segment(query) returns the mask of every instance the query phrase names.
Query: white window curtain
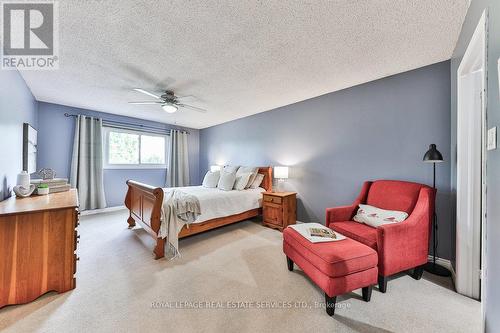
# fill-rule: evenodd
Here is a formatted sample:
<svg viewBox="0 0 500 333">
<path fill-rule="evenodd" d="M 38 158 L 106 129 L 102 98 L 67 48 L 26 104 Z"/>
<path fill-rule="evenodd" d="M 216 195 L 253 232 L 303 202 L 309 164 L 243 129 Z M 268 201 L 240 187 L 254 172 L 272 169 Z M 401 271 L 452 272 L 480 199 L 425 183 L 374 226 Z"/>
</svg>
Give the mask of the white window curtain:
<svg viewBox="0 0 500 333">
<path fill-rule="evenodd" d="M 76 120 L 72 159 L 71 166 L 70 181 L 72 188 L 77 188 L 79 197 L 80 207 L 83 210 L 98 209 L 106 208 L 106 204 L 103 181 L 102 124 L 102 119 L 77 115 Z"/>
<path fill-rule="evenodd" d="M 178 130 L 170 130 L 170 139 L 168 157 L 168 165 L 166 185 L 168 187 L 178 187 L 187 186 L 190 184 L 189 173 L 188 148 L 188 133 Z"/>
</svg>

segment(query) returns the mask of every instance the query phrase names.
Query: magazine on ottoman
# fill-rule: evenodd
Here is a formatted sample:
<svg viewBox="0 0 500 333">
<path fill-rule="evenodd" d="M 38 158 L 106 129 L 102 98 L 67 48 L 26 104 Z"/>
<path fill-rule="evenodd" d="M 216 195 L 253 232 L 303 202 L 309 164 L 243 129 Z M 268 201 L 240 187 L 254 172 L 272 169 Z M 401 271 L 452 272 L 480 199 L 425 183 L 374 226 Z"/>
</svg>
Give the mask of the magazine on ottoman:
<svg viewBox="0 0 500 333">
<path fill-rule="evenodd" d="M 340 241 L 346 239 L 345 236 L 321 224 L 317 223 L 301 223 L 297 224 L 288 226 L 288 228 L 292 228 L 309 241 L 313 243 L 325 242 Z"/>
</svg>

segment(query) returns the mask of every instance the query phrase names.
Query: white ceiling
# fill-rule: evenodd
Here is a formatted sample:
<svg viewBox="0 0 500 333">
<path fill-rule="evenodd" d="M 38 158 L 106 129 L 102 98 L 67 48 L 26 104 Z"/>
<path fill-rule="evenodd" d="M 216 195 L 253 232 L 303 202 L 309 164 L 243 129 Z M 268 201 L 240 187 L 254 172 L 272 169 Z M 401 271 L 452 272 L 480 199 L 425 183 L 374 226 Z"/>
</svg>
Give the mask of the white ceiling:
<svg viewBox="0 0 500 333">
<path fill-rule="evenodd" d="M 469 4 L 469 0 L 279 1 L 168 1 L 132 0 L 80 1 L 59 1 L 60 69 L 53 71 L 26 71 L 21 73 L 37 100 L 175 124 L 195 128 L 204 128 L 387 76 L 445 60 L 450 58 Z M 179 95 L 194 95 L 198 98 L 184 101 L 210 110 L 206 115 L 187 110 L 171 115 L 154 105 L 140 106 L 128 105 L 127 101 L 149 100 L 147 96 L 131 91 L 135 86 L 158 92 L 170 87 Z"/>
</svg>

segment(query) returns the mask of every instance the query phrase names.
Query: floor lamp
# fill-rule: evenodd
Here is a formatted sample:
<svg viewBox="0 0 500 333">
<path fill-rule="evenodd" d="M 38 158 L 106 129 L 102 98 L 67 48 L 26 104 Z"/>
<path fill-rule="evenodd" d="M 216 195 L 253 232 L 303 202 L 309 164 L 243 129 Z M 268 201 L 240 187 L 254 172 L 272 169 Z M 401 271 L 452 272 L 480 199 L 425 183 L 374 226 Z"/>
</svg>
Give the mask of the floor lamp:
<svg viewBox="0 0 500 333">
<path fill-rule="evenodd" d="M 438 229 L 436 212 L 434 207 L 432 224 L 433 236 L 433 257 L 432 262 L 427 263 L 424 268 L 427 272 L 440 276 L 450 276 L 451 274 L 449 270 L 444 267 L 437 264 L 436 263 L 437 242 L 436 239 Z M 433 189 L 436 189 L 436 163 L 443 162 L 443 158 L 441 153 L 437 149 L 435 144 L 431 144 L 428 151 L 424 154 L 423 161 L 425 162 L 433 164 Z"/>
</svg>

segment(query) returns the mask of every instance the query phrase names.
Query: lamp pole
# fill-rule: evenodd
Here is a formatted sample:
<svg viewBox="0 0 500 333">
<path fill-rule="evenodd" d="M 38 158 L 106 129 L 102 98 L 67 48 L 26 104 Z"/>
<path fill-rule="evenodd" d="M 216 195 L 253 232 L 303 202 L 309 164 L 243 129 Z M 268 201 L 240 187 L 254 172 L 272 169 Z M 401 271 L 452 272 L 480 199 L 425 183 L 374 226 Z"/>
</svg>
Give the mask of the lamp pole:
<svg viewBox="0 0 500 333">
<path fill-rule="evenodd" d="M 433 258 L 432 262 L 428 262 L 423 268 L 428 272 L 440 276 L 451 276 L 451 272 L 447 269 L 445 267 L 441 266 L 436 263 L 437 249 L 437 240 L 436 242 L 438 228 L 437 221 L 437 217 L 435 205 L 436 198 L 434 198 L 434 205 L 432 222 L 433 242 Z M 424 154 L 423 161 L 426 162 L 431 162 L 433 165 L 433 185 L 434 193 L 437 193 L 436 186 L 436 163 L 442 162 L 444 161 L 441 153 L 437 149 L 435 144 L 431 144 L 428 151 Z"/>
<path fill-rule="evenodd" d="M 437 217 L 435 205 L 436 205 L 434 202 L 433 213 L 433 219 L 432 223 L 433 227 L 433 266 L 437 265 L 436 264 L 436 254 L 437 246 L 436 242 L 437 226 Z M 436 185 L 436 180 L 435 182 L 436 176 L 436 162 L 433 162 L 433 185 L 434 193 L 437 194 Z M 436 197 L 434 200 L 436 201 Z"/>
</svg>

